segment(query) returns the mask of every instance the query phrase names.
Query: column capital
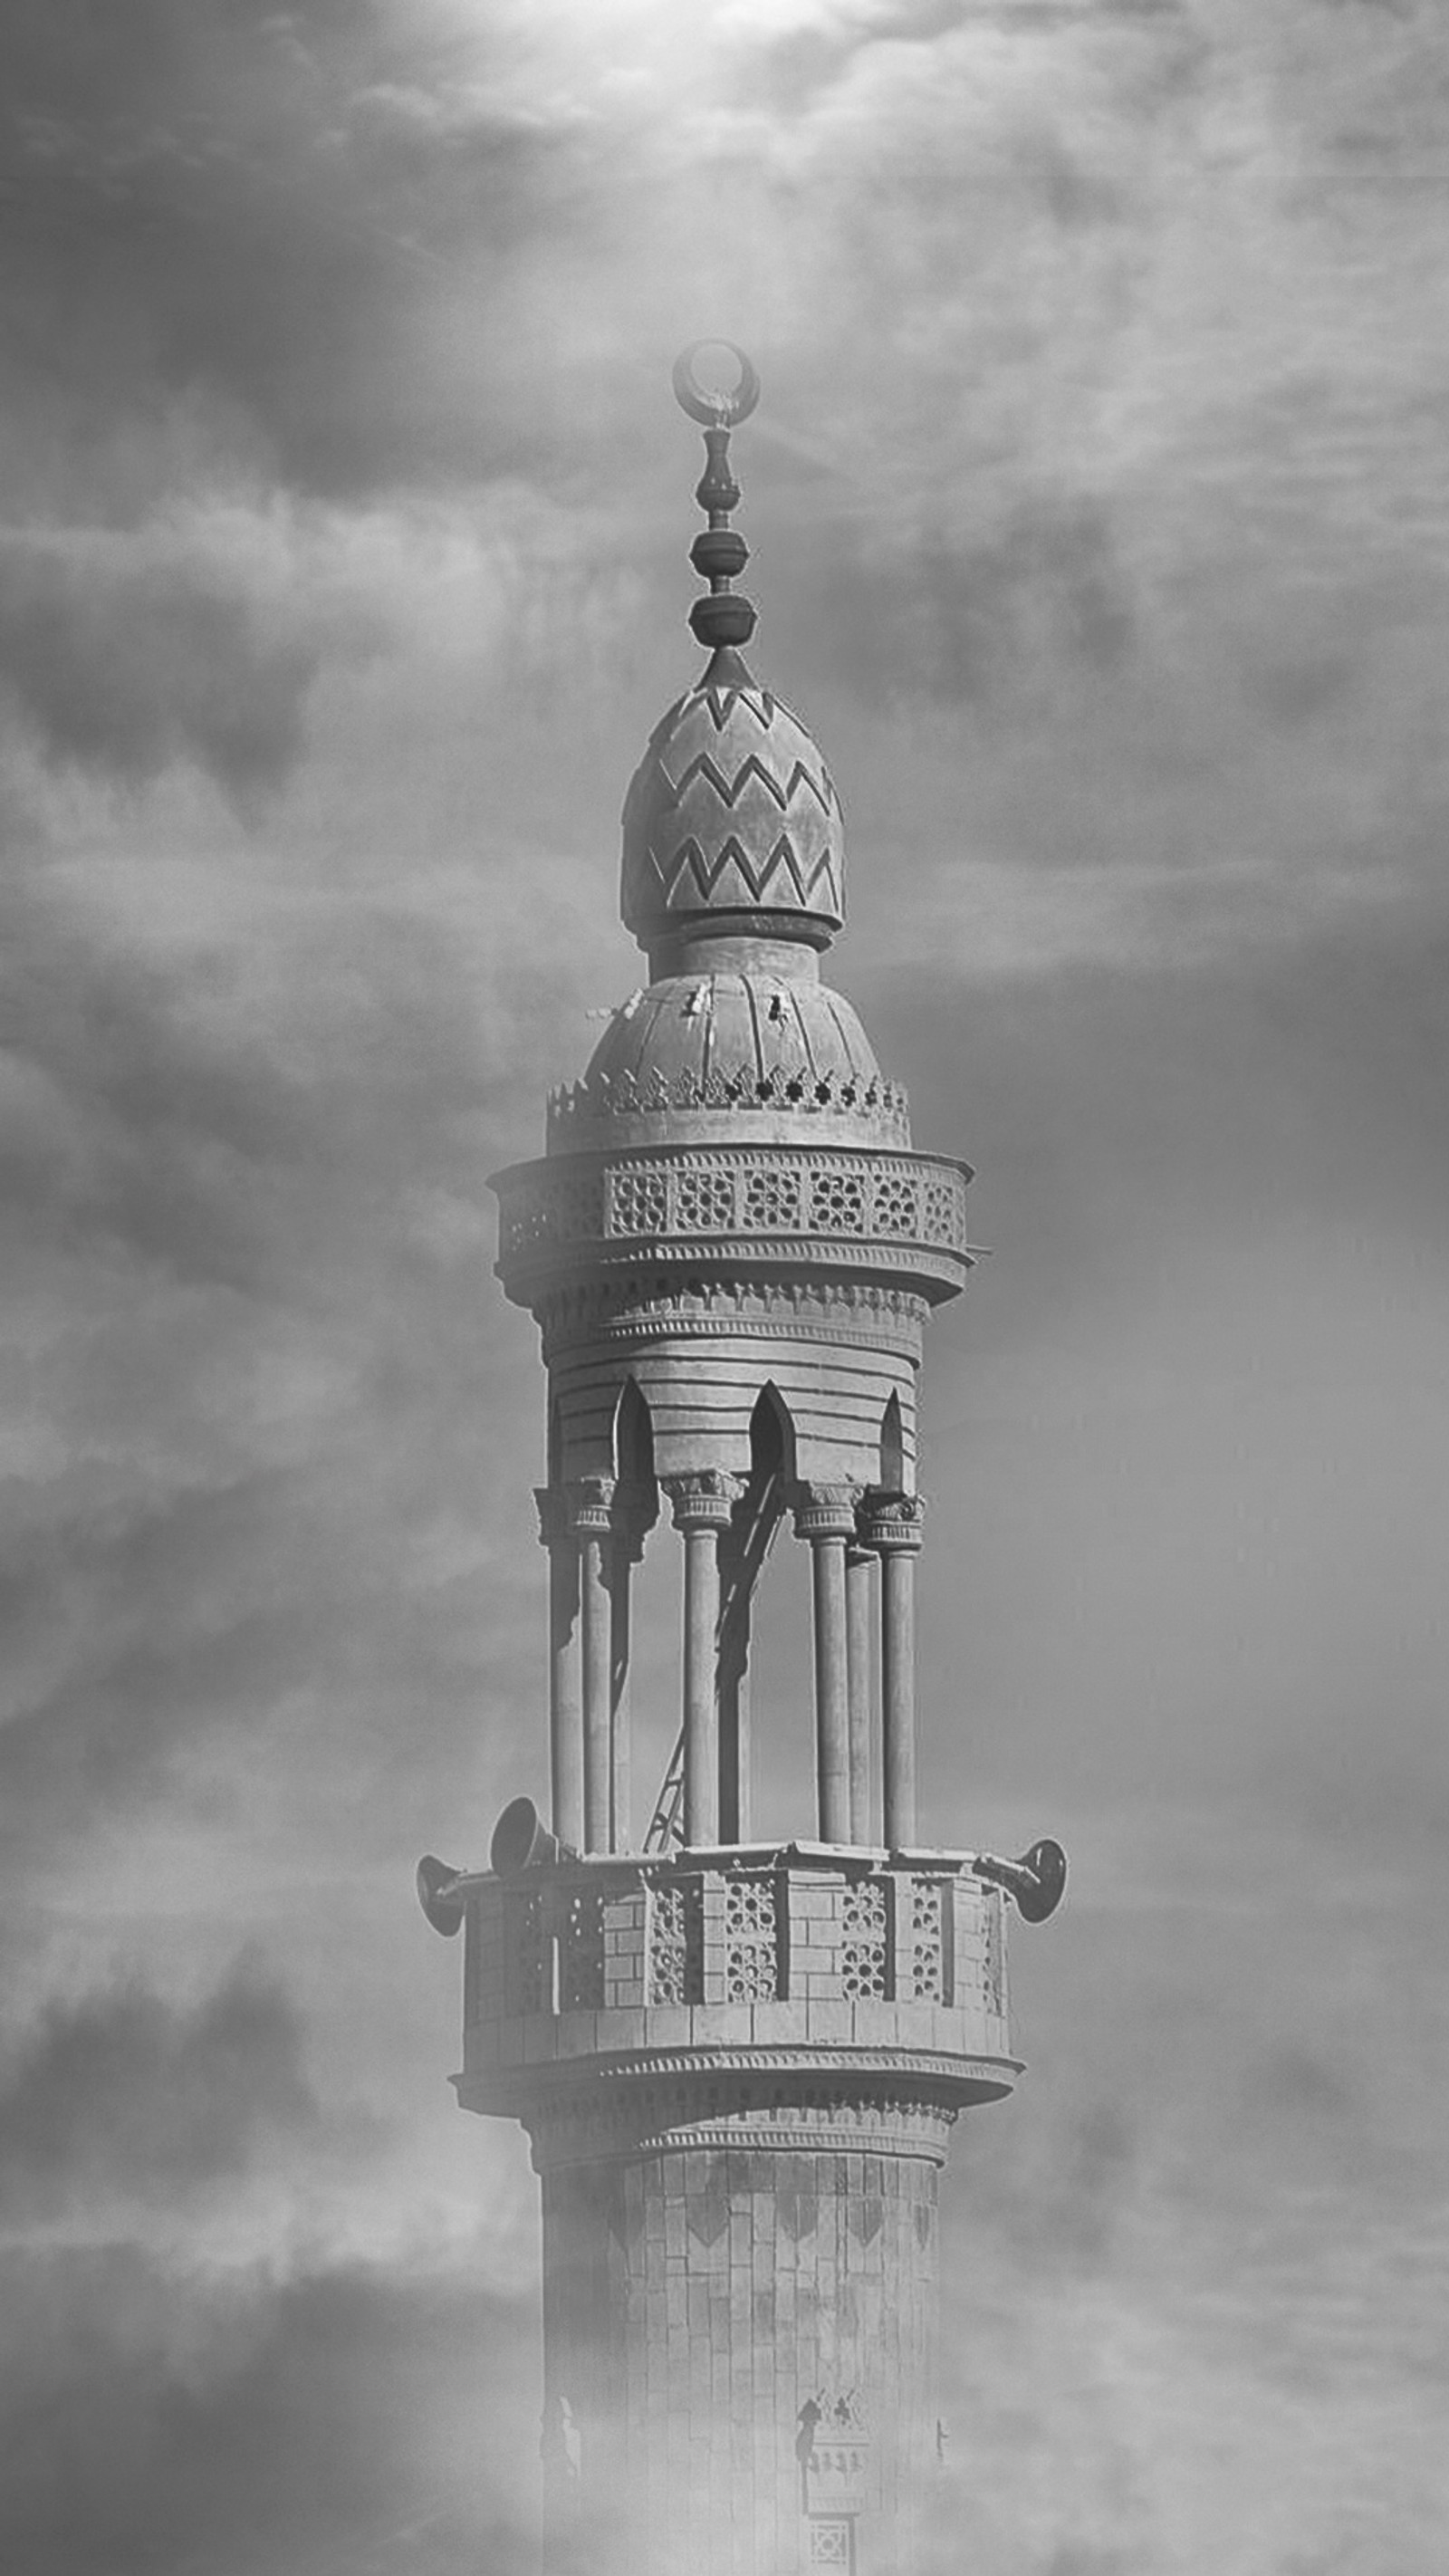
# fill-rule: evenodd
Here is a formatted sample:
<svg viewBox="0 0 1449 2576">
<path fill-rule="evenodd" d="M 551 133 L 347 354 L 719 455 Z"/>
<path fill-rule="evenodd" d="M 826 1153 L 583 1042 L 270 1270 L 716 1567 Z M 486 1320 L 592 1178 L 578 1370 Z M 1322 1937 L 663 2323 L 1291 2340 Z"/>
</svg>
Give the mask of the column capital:
<svg viewBox="0 0 1449 2576">
<path fill-rule="evenodd" d="M 873 1489 L 865 1496 L 860 1515 L 861 1534 L 865 1544 L 874 1552 L 918 1552 L 922 1546 L 925 1499 L 919 1495 Z"/>
<path fill-rule="evenodd" d="M 856 1537 L 857 1512 L 862 1490 L 857 1486 L 806 1483 L 796 1487 L 794 1498 L 794 1532 L 800 1539 L 833 1538 L 852 1540 Z"/>
<path fill-rule="evenodd" d="M 662 1479 L 661 1484 L 671 1503 L 674 1525 L 683 1532 L 708 1528 L 721 1529 L 727 1527 L 742 1489 L 740 1478 L 721 1470 L 707 1469 Z"/>
<path fill-rule="evenodd" d="M 598 1475 L 575 1480 L 566 1487 L 568 1524 L 575 1534 L 586 1537 L 609 1535 L 613 1528 L 613 1508 L 617 1482 L 612 1476 Z"/>
</svg>

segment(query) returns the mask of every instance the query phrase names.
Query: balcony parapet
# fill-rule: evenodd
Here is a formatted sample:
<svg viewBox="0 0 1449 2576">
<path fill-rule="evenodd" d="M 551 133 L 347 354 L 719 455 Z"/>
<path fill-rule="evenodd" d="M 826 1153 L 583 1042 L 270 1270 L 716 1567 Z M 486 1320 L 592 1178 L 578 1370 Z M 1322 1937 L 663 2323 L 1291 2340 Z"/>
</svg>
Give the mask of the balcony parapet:
<svg viewBox="0 0 1449 2576">
<path fill-rule="evenodd" d="M 898 1288 L 909 1286 L 934 1305 L 959 1292 L 975 1260 L 966 1233 L 966 1193 L 971 1171 L 958 1161 L 911 1152 L 722 1142 L 550 1156 L 497 1173 L 491 1182 L 501 1200 L 498 1275 L 512 1301 L 532 1307 L 543 1293 L 571 1279 L 617 1268 L 717 1265 L 789 1276 L 800 1270 L 871 1277 Z"/>
<path fill-rule="evenodd" d="M 1003 1895 L 969 1875 L 970 1855 L 935 1852 L 893 1854 L 800 1844 L 684 1853 L 670 1857 L 604 1856 L 458 1883 L 466 1918 L 464 2067 L 456 2082 L 465 2108 L 529 2121 L 551 2099 L 612 2077 L 675 2085 L 677 2111 L 697 2124 L 698 2106 L 677 2090 L 728 2074 L 738 2105 L 779 2126 L 787 2096 L 799 2108 L 801 2081 L 954 2115 L 955 2108 L 1009 2092 L 1020 2068 L 1010 2052 Z"/>
</svg>

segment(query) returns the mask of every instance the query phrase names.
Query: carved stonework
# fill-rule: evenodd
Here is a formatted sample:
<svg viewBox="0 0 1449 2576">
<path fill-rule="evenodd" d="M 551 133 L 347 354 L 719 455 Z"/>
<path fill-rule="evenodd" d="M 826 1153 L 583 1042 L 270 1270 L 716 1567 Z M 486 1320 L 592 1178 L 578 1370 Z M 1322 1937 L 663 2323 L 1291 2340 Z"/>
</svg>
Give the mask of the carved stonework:
<svg viewBox="0 0 1449 2576">
<path fill-rule="evenodd" d="M 743 353 L 700 341 L 676 363 L 675 392 L 706 435 L 691 628 L 712 658 L 657 726 L 627 795 L 621 909 L 649 962 L 634 991 L 598 1019 L 586 1073 L 549 1098 L 547 1152 L 497 1174 L 500 1282 L 541 1325 L 548 1380 L 548 1482 L 535 1492 L 548 1575 L 534 1750 L 514 1787 L 549 1796 L 549 1831 L 526 1795 L 509 1798 L 484 1870 L 423 1861 L 418 1892 L 435 1929 L 464 1932 L 461 2107 L 527 2130 L 543 2210 L 543 2576 L 591 2568 L 713 2576 L 914 2576 L 927 2559 L 919 2509 L 931 2454 L 938 2181 L 958 2114 L 1010 2094 L 1002 1879 L 1026 1908 L 1049 1872 L 915 1841 L 912 1568 L 925 1508 L 913 1491 L 923 1324 L 967 1283 L 967 1165 L 912 1148 L 905 1092 L 886 1078 L 851 1003 L 819 971 L 843 912 L 844 832 L 837 793 L 811 734 L 743 660 L 756 612 L 733 586 L 747 559 L 727 443 L 760 390 Z M 769 1549 L 790 1520 L 804 1542 L 775 1559 L 813 1609 L 814 1686 L 770 1673 L 773 1619 L 753 1616 Z M 671 1687 L 650 1634 L 662 1602 L 631 1570 L 667 1498 L 683 1613 Z M 758 1840 L 751 1755 L 786 1732 L 768 1823 L 799 1839 Z M 813 1719 L 816 1799 L 777 1811 L 782 1781 L 806 1775 Z"/>
<path fill-rule="evenodd" d="M 738 1864 L 702 1865 L 623 1855 L 478 1882 L 467 1906 L 469 2066 L 478 2074 L 507 2064 L 506 2023 L 511 2014 L 635 2009 L 627 2046 L 649 2050 L 686 2032 L 653 2019 L 658 2007 L 708 2012 L 714 2044 L 733 2049 L 741 2039 L 801 2044 L 816 2063 L 821 2035 L 809 2018 L 817 2006 L 865 2008 L 852 2047 L 943 2047 L 946 2028 L 897 2022 L 896 2005 L 950 2008 L 960 2048 L 972 2055 L 1005 2012 L 1002 1896 L 970 1876 L 851 1860 L 825 1865 L 760 1854 Z M 786 2017 L 768 2030 L 728 2014 L 763 2005 Z M 589 2044 L 606 2057 L 626 2042 L 602 2022 Z M 532 2052 L 541 2065 L 555 2054 L 551 2040 Z M 807 1959 L 806 1982 L 797 1981 L 798 1953 Z"/>
<path fill-rule="evenodd" d="M 812 1484 L 798 1486 L 795 1499 L 794 1520 L 796 1535 L 803 1540 L 822 1538 L 852 1539 L 856 1533 L 857 1515 L 862 1489 L 856 1486 Z"/>
<path fill-rule="evenodd" d="M 587 1477 L 571 1482 L 567 1489 L 570 1526 L 579 1536 L 608 1536 L 613 1530 L 613 1509 L 616 1485 L 612 1477 L 599 1475 Z"/>
<path fill-rule="evenodd" d="M 727 2002 L 766 2001 L 775 1999 L 780 1990 L 776 1889 L 772 1874 L 730 1876 L 724 1887 L 724 1995 Z"/>
<path fill-rule="evenodd" d="M 606 1143 L 608 1126 L 624 1120 L 665 1121 L 677 1110 L 731 1113 L 746 1116 L 789 1112 L 805 1119 L 850 1119 L 904 1147 L 910 1144 L 908 1096 L 901 1086 L 883 1078 L 860 1079 L 829 1073 L 819 1076 L 803 1064 L 776 1060 L 701 1073 L 686 1068 L 660 1089 L 626 1071 L 613 1076 L 599 1075 L 556 1090 L 548 1099 L 548 1139 L 551 1152 L 566 1152 L 588 1142 L 596 1125 L 605 1131 L 597 1141 Z"/>
<path fill-rule="evenodd" d="M 518 2113 L 528 2129 L 537 2171 L 689 2149 L 863 2153 L 944 2165 L 957 2112 L 954 2103 L 918 2099 L 901 2085 L 872 2087 L 842 2071 L 832 2082 L 824 2071 L 777 2067 L 769 2081 L 725 2059 L 718 2069 L 674 2073 L 642 2065 L 637 2072 L 534 2086 L 530 2100 L 519 2099 Z"/>
<path fill-rule="evenodd" d="M 861 1510 L 860 1525 L 863 1543 L 876 1552 L 899 1551 L 918 1552 L 922 1545 L 926 1503 L 921 1495 L 873 1491 L 866 1498 Z"/>
<path fill-rule="evenodd" d="M 647 1994 L 650 2004 L 666 2006 L 685 2006 L 703 1994 L 702 1926 L 699 1882 L 681 1879 L 661 1882 L 651 1890 L 649 1916 L 649 1948 Z"/>
<path fill-rule="evenodd" d="M 887 1884 L 879 1879 L 863 1879 L 846 1889 L 842 1909 L 841 1981 L 843 1994 L 849 2001 L 885 2000 L 889 1993 L 889 1914 Z"/>
<path fill-rule="evenodd" d="M 919 1349 L 920 1333 L 929 1311 L 926 1301 L 910 1290 L 845 1279 L 710 1279 L 688 1284 L 664 1274 L 619 1274 L 592 1282 L 561 1284 L 538 1297 L 536 1317 L 552 1344 L 642 1331 L 727 1325 L 730 1330 L 786 1331 L 831 1341 L 858 1340 L 872 1344 L 892 1333 L 914 1353 Z"/>
<path fill-rule="evenodd" d="M 736 1503 L 743 1489 L 739 1478 L 720 1470 L 707 1469 L 661 1480 L 661 1487 L 670 1500 L 675 1527 L 683 1531 L 706 1528 L 723 1529 L 728 1526 Z"/>
<path fill-rule="evenodd" d="M 718 911 L 784 914 L 817 922 L 822 945 L 843 918 L 844 835 L 838 796 L 817 745 L 797 716 L 774 693 L 750 681 L 722 688 L 707 681 L 681 695 L 658 725 L 629 789 L 624 811 L 623 914 L 644 946 L 673 924 Z"/>
<path fill-rule="evenodd" d="M 911 1991 L 914 1999 L 933 2002 L 946 2000 L 943 1919 L 944 1888 L 940 1881 L 918 1877 L 910 1885 L 910 1938 L 909 1967 Z"/>
<path fill-rule="evenodd" d="M 871 1269 L 919 1273 L 936 1299 L 957 1289 L 971 1263 L 966 1230 L 965 1170 L 924 1157 L 853 1147 L 676 1143 L 609 1157 L 577 1154 L 521 1166 L 498 1177 L 501 1206 L 500 1272 L 511 1292 L 532 1303 L 536 1275 L 637 1259 L 668 1260 L 709 1258 L 725 1265 L 835 1263 L 869 1245 Z"/>
</svg>

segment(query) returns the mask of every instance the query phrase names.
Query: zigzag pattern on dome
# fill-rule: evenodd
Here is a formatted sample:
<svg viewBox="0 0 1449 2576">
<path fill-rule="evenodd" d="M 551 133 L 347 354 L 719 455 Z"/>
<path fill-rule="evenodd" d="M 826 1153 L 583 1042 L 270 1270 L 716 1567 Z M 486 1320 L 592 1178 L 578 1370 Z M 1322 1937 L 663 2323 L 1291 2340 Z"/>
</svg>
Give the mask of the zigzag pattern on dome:
<svg viewBox="0 0 1449 2576">
<path fill-rule="evenodd" d="M 735 865 L 750 903 L 761 904 L 782 867 L 791 881 L 799 910 L 817 909 L 817 891 L 823 877 L 831 911 L 839 910 L 839 893 L 833 869 L 833 855 L 828 848 L 809 866 L 801 865 L 787 831 L 780 834 L 761 866 L 755 866 L 737 835 L 729 834 L 712 861 L 692 833 L 665 859 L 652 848 L 649 856 L 669 908 L 685 908 L 689 896 L 679 897 L 680 880 L 688 873 L 705 905 L 713 902 L 727 867 Z"/>
<path fill-rule="evenodd" d="M 624 812 L 623 907 L 625 920 L 642 936 L 697 914 L 750 911 L 797 916 L 833 930 L 843 917 L 844 821 L 834 781 L 811 735 L 787 704 L 748 680 L 702 682 L 680 698 L 657 726 L 627 795 Z"/>
<path fill-rule="evenodd" d="M 773 775 L 756 754 L 750 753 L 735 771 L 733 778 L 728 778 L 708 753 L 699 753 L 690 762 L 677 781 L 672 780 L 661 756 L 658 773 L 678 805 L 698 778 L 706 779 L 726 806 L 732 809 L 751 779 L 757 779 L 783 812 L 787 809 L 798 788 L 806 787 L 827 816 L 839 804 L 831 777 L 823 767 L 818 780 L 804 762 L 797 759 L 786 783 Z"/>
</svg>

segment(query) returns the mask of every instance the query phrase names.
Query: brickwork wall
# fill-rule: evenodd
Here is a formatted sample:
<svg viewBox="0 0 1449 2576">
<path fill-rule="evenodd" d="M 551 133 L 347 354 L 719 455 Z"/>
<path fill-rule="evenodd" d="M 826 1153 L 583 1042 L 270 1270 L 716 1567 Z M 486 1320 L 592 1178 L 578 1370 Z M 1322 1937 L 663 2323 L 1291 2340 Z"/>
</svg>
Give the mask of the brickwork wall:
<svg viewBox="0 0 1449 2576">
<path fill-rule="evenodd" d="M 792 2576 L 813 2564 L 836 2563 L 848 2521 L 856 2576 L 910 2576 L 912 2512 L 933 2466 L 937 2164 L 929 2158 L 867 2153 L 683 2149 L 625 2162 L 571 2165 L 543 2175 L 545 2420 L 569 2427 L 548 2465 L 549 2574 L 585 2560 L 602 2576 Z"/>
</svg>

